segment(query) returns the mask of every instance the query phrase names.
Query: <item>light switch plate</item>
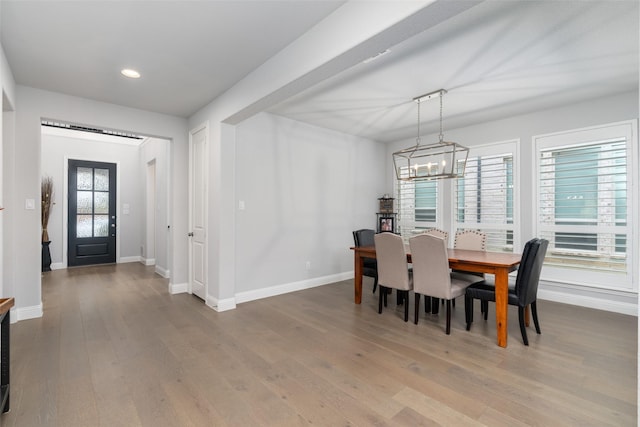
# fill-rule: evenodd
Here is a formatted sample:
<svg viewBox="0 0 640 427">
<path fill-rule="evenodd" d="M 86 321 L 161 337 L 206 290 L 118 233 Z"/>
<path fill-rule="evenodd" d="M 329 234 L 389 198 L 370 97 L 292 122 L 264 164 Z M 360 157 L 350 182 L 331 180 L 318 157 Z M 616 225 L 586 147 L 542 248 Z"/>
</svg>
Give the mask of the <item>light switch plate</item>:
<svg viewBox="0 0 640 427">
<path fill-rule="evenodd" d="M 33 199 L 26 199 L 25 202 L 25 209 L 28 210 L 34 210 L 35 208 L 35 200 Z"/>
</svg>

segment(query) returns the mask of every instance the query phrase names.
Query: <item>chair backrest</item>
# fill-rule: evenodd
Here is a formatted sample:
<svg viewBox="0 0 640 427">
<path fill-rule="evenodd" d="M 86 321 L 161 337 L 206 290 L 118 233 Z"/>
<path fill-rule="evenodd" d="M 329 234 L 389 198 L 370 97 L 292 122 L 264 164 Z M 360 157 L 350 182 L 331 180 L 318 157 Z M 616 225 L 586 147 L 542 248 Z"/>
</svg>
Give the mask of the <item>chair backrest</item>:
<svg viewBox="0 0 640 427">
<path fill-rule="evenodd" d="M 446 242 L 441 238 L 426 233 L 410 238 L 409 241 L 412 258 L 413 275 L 414 285 L 414 292 L 438 298 L 451 299 L 451 280 Z"/>
<path fill-rule="evenodd" d="M 444 240 L 445 242 L 445 247 L 447 247 L 448 243 L 448 232 L 446 231 L 435 228 L 431 228 L 423 233 L 429 235 L 438 237 Z"/>
<path fill-rule="evenodd" d="M 412 287 L 412 283 L 410 279 L 405 246 L 401 236 L 387 232 L 374 235 L 377 262 L 378 276 L 378 283 L 382 286 L 409 291 Z"/>
<path fill-rule="evenodd" d="M 455 235 L 454 248 L 458 249 L 473 250 L 483 251 L 486 250 L 486 234 L 482 232 L 474 230 L 458 230 Z"/>
<path fill-rule="evenodd" d="M 529 241 L 525 246 L 522 257 L 516 280 L 515 292 L 518 297 L 518 304 L 523 307 L 537 300 L 537 291 L 541 272 L 548 245 L 548 240 L 535 238 Z"/>
<path fill-rule="evenodd" d="M 375 231 L 371 229 L 360 229 L 353 232 L 354 242 L 356 247 L 365 246 L 374 246 L 374 239 Z"/>
</svg>

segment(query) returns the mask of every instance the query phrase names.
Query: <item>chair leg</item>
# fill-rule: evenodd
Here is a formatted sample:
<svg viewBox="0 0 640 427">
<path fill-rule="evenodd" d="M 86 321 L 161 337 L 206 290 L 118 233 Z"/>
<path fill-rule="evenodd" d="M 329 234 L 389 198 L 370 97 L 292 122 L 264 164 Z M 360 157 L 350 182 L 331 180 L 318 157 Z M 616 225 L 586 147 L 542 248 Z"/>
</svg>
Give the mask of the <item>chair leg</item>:
<svg viewBox="0 0 640 427">
<path fill-rule="evenodd" d="M 469 297 L 465 295 L 465 310 L 466 330 L 468 331 L 470 330 L 471 324 L 473 321 L 473 298 Z"/>
<path fill-rule="evenodd" d="M 431 313 L 431 297 L 427 295 L 424 296 L 425 302 L 425 313 Z"/>
<path fill-rule="evenodd" d="M 373 289 L 373 293 L 375 293 L 378 285 L 378 279 L 377 275 L 375 276 L 374 277 L 374 282 Z"/>
<path fill-rule="evenodd" d="M 421 295 L 417 293 L 415 293 L 414 298 L 415 298 L 414 309 L 414 324 L 418 325 L 419 313 L 419 307 L 420 303 Z"/>
<path fill-rule="evenodd" d="M 409 317 L 409 292 L 408 290 L 402 292 L 403 296 L 404 308 L 404 321 L 407 322 Z"/>
<path fill-rule="evenodd" d="M 518 309 L 518 313 L 520 328 L 524 344 L 524 345 L 528 346 L 528 339 L 527 337 L 524 319 L 524 307 L 519 306 Z"/>
<path fill-rule="evenodd" d="M 484 300 L 481 300 L 481 305 L 483 309 L 482 312 L 484 315 L 484 320 L 487 321 L 488 319 L 488 301 Z"/>
<path fill-rule="evenodd" d="M 386 289 L 387 289 L 386 287 L 382 287 L 380 288 L 385 290 L 385 292 L 383 292 L 383 301 L 384 307 L 387 307 L 387 293 Z"/>
<path fill-rule="evenodd" d="M 401 305 L 403 303 L 403 299 L 404 295 L 402 291 L 398 290 L 397 289 L 396 295 L 397 293 L 397 305 Z"/>
<path fill-rule="evenodd" d="M 378 311 L 380 315 L 382 313 L 383 299 L 383 293 L 386 297 L 386 292 L 384 287 L 382 286 L 380 286 L 379 298 L 378 307 Z"/>
<path fill-rule="evenodd" d="M 452 305 L 455 309 L 455 299 L 452 299 Z"/>
<path fill-rule="evenodd" d="M 432 314 L 438 314 L 439 312 L 439 307 L 440 303 L 439 298 L 432 298 Z M 443 301 L 444 303 L 444 300 Z"/>
<path fill-rule="evenodd" d="M 446 300 L 446 334 L 450 336 L 451 313 L 451 304 L 452 306 L 451 300 Z"/>
<path fill-rule="evenodd" d="M 537 306 L 536 301 L 535 301 L 530 304 L 532 317 L 533 317 L 534 323 L 536 330 L 537 334 L 541 334 L 541 332 L 538 320 L 537 311 Z"/>
</svg>

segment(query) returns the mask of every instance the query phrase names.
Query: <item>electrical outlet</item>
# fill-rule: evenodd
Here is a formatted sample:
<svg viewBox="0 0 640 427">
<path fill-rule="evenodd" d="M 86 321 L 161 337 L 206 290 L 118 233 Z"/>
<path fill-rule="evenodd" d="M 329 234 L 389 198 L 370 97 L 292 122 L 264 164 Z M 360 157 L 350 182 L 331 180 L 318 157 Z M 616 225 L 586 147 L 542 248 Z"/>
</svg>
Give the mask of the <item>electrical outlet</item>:
<svg viewBox="0 0 640 427">
<path fill-rule="evenodd" d="M 306 269 L 309 270 L 311 269 L 311 263 L 310 261 L 306 261 Z"/>
</svg>

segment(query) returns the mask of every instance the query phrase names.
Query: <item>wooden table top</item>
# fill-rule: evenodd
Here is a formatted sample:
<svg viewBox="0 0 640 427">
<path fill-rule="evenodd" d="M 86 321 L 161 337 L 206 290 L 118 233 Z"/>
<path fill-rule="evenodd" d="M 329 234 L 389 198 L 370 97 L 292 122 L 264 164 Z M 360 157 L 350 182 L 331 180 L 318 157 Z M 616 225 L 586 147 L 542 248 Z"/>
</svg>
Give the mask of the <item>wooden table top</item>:
<svg viewBox="0 0 640 427">
<path fill-rule="evenodd" d="M 13 307 L 15 302 L 13 297 L 9 298 L 0 298 L 0 315 L 5 313 L 8 311 Z"/>
<path fill-rule="evenodd" d="M 449 248 L 448 251 L 449 262 L 462 262 L 470 264 L 476 264 L 486 266 L 502 267 L 507 266 L 513 267 L 518 265 L 521 260 L 521 254 L 501 252 L 480 251 L 456 249 Z M 351 247 L 350 249 L 360 253 L 360 257 L 365 257 L 376 258 L 375 246 L 364 246 L 362 247 Z M 410 263 L 411 261 L 411 254 L 407 247 L 407 255 Z"/>
</svg>

